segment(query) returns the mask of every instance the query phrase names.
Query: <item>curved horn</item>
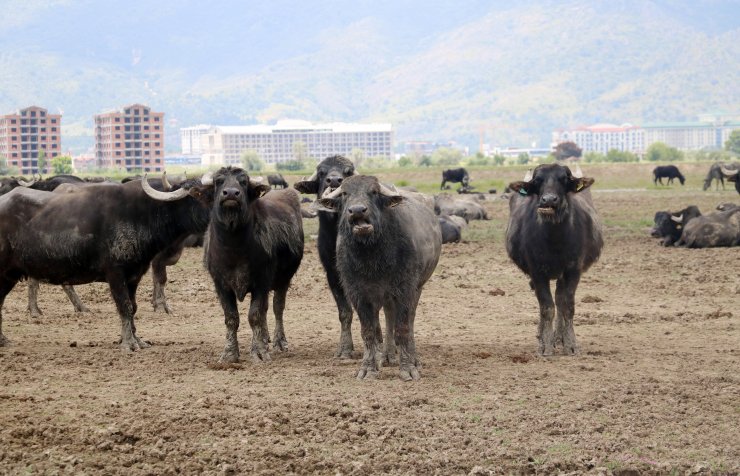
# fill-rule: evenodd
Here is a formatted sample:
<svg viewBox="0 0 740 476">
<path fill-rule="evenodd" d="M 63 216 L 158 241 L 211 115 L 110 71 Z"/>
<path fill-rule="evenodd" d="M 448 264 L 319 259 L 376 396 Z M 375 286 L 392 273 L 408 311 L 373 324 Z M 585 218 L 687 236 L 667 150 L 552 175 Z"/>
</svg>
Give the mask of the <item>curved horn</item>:
<svg viewBox="0 0 740 476">
<path fill-rule="evenodd" d="M 523 181 L 528 182 L 531 180 L 532 180 L 533 176 L 532 169 L 530 168 L 525 175 Z"/>
<path fill-rule="evenodd" d="M 24 187 L 30 187 L 36 183 L 37 181 L 38 180 L 34 177 L 30 182 L 28 182 L 20 178 L 17 178 L 16 180 L 18 184 Z"/>
<path fill-rule="evenodd" d="M 381 183 L 379 183 L 380 190 L 380 194 L 385 196 L 392 197 L 397 197 L 401 195 L 394 189 L 396 188 L 392 189 L 387 187 Z"/>
<path fill-rule="evenodd" d="M 737 175 L 740 170 L 740 169 L 736 169 L 734 170 L 721 166 L 720 168 L 722 173 L 726 176 L 732 176 Z"/>
<path fill-rule="evenodd" d="M 158 191 L 152 188 L 148 181 L 147 175 L 145 174 L 141 181 L 142 188 L 147 195 L 156 200 L 161 201 L 174 201 L 179 200 L 189 195 L 189 190 L 182 188 L 172 192 L 166 192 Z"/>
<path fill-rule="evenodd" d="M 167 181 L 166 171 L 163 171 L 162 176 L 162 184 L 164 191 L 170 191 L 172 187 L 168 180 Z"/>
<path fill-rule="evenodd" d="M 201 177 L 201 184 L 205 186 L 212 185 L 213 183 L 213 172 L 209 171 Z"/>
<path fill-rule="evenodd" d="M 679 224 L 681 224 L 683 220 L 683 214 L 677 217 L 675 215 L 671 215 L 671 220 Z"/>
<path fill-rule="evenodd" d="M 576 161 L 575 166 L 575 170 L 573 173 L 573 177 L 578 178 L 583 178 L 583 173 L 581 169 L 579 164 Z"/>
<path fill-rule="evenodd" d="M 326 189 L 323 194 L 321 198 L 324 199 L 331 199 L 335 198 L 339 196 L 343 193 L 342 191 L 342 187 L 341 185 L 338 187 L 333 191 L 329 188 Z"/>
</svg>

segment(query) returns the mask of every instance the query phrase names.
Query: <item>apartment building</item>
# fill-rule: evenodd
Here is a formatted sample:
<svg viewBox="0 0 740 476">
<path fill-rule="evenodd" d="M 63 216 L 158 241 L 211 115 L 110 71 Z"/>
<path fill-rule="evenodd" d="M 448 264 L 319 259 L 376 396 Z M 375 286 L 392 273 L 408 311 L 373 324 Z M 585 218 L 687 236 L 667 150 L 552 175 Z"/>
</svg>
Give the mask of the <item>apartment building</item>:
<svg viewBox="0 0 740 476">
<path fill-rule="evenodd" d="M 575 142 L 584 152 L 598 152 L 604 154 L 613 149 L 638 153 L 643 153 L 645 149 L 645 134 L 643 129 L 629 124 L 618 125 L 610 124 L 596 124 L 596 125 L 581 127 L 569 130 L 558 130 L 553 133 L 553 145 L 568 141 Z"/>
<path fill-rule="evenodd" d="M 206 133 L 194 132 L 198 127 L 181 129 L 182 144 L 192 144 L 192 139 L 196 134 L 200 139 L 200 143 L 188 146 L 183 152 L 200 150 L 203 166 L 236 165 L 240 163 L 242 153 L 249 150 L 256 151 L 265 163 L 276 163 L 296 159 L 298 155 L 320 159 L 335 154 L 350 155 L 354 149 L 362 150 L 366 157 L 393 157 L 394 137 L 392 125 L 383 123 L 379 124 L 334 123 L 316 124 L 304 121 L 291 121 L 278 121 L 275 125 L 230 126 L 211 126 Z"/>
<path fill-rule="evenodd" d="M 61 114 L 49 114 L 46 109 L 36 106 L 31 106 L 11 114 L 0 116 L 0 156 L 6 158 L 8 166 L 18 168 L 21 174 L 26 175 L 41 172 L 46 172 L 50 167 L 51 159 L 61 154 Z M 46 156 L 46 170 L 40 171 L 38 165 L 38 160 L 40 152 Z"/>
<path fill-rule="evenodd" d="M 210 125 L 199 125 L 180 129 L 182 154 L 186 156 L 202 154 L 204 151 L 202 146 L 203 142 L 202 138 L 214 127 Z"/>
<path fill-rule="evenodd" d="M 147 106 L 140 104 L 133 104 L 119 109 L 98 114 L 94 116 L 95 151 L 96 163 L 98 168 L 124 169 L 128 172 L 155 172 L 162 171 L 164 167 L 164 112 L 154 112 Z"/>
</svg>

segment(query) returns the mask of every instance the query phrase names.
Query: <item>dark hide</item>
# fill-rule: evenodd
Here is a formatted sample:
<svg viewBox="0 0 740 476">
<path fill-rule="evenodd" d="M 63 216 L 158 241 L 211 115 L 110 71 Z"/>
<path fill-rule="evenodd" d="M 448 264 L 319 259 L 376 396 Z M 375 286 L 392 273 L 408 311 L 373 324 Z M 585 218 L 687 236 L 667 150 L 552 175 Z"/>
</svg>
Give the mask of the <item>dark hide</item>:
<svg viewBox="0 0 740 476">
<path fill-rule="evenodd" d="M 740 163 L 727 163 L 718 162 L 711 165 L 707 175 L 704 180 L 703 189 L 705 191 L 710 187 L 713 180 L 716 181 L 715 186 L 715 190 L 718 190 L 720 182 L 725 191 L 725 186 L 724 179 L 727 178 L 732 181 L 731 177 L 729 178 L 722 172 L 721 168 L 724 167 L 731 170 L 740 170 Z M 740 189 L 736 183 L 736 188 L 740 194 Z"/>
<path fill-rule="evenodd" d="M 357 378 L 376 378 L 382 362 L 392 364 L 398 347 L 400 374 L 402 380 L 420 379 L 414 336 L 414 323 L 416 310 L 423 286 L 433 273 L 441 253 L 441 234 L 438 221 L 431 208 L 431 203 L 426 203 L 420 194 L 402 194 L 381 185 L 374 176 L 354 176 L 346 179 L 339 189 L 319 200 L 322 207 L 336 212 L 338 219 L 338 238 L 336 248 L 336 262 L 342 286 L 359 317 L 365 350 Z M 379 312 L 382 306 L 386 319 L 385 351 L 381 353 L 378 348 Z"/>
<path fill-rule="evenodd" d="M 651 230 L 651 236 L 657 238 L 661 238 L 660 243 L 664 246 L 670 246 L 680 239 L 684 226 L 692 219 L 702 215 L 697 206 L 690 206 L 680 211 L 672 213 L 668 211 L 662 211 L 656 212 L 654 219 L 654 226 Z M 681 217 L 681 223 L 676 222 L 673 218 Z"/>
<path fill-rule="evenodd" d="M 735 188 L 738 194 L 740 194 L 740 181 L 739 174 L 736 174 L 728 178 L 728 181 L 734 183 Z"/>
<path fill-rule="evenodd" d="M 279 188 L 287 188 L 289 185 L 285 180 L 281 174 L 272 174 L 267 176 L 268 182 L 270 187 Z"/>
<path fill-rule="evenodd" d="M 457 223 L 450 219 L 449 215 L 439 215 L 438 219 L 442 236 L 442 243 L 455 243 L 460 242 L 461 238 L 461 226 Z"/>
<path fill-rule="evenodd" d="M 575 294 L 581 275 L 599 258 L 603 243 L 600 221 L 594 208 L 588 187 L 595 181 L 591 178 L 575 178 L 568 167 L 555 164 L 537 166 L 530 182 L 515 182 L 509 185 L 513 192 L 510 202 L 510 215 L 506 233 L 506 247 L 509 256 L 521 270 L 531 278 L 530 284 L 536 295 L 540 309 L 540 318 L 538 334 L 540 355 L 551 356 L 556 345 L 562 345 L 566 354 L 576 354 L 577 347 L 573 324 L 575 305 Z M 556 280 L 556 297 L 553 303 L 549 280 Z M 553 326 L 556 304 L 558 316 Z"/>
<path fill-rule="evenodd" d="M 717 212 L 697 217 L 692 220 L 685 225 L 680 239 L 675 246 L 684 246 L 690 248 L 731 247 L 740 245 L 740 207 L 730 207 L 725 211 Z"/>
<path fill-rule="evenodd" d="M 351 329 L 353 316 L 351 305 L 341 285 L 336 265 L 336 250 L 338 218 L 336 214 L 325 211 L 318 211 L 319 226 L 317 243 L 320 260 L 325 271 L 329 287 L 337 306 L 341 332 L 336 357 L 343 359 L 350 359 L 354 350 Z M 315 175 L 309 179 L 305 179 L 294 184 L 294 188 L 302 193 L 313 194 L 319 199 L 325 191 L 337 189 L 345 179 L 355 174 L 354 164 L 348 159 L 338 155 L 325 158 L 317 166 Z"/>
<path fill-rule="evenodd" d="M 445 189 L 446 182 L 457 183 L 461 183 L 464 189 L 469 186 L 469 175 L 465 168 L 458 168 L 456 169 L 448 169 L 442 171 L 442 180 L 440 190 Z"/>
<path fill-rule="evenodd" d="M 286 296 L 290 283 L 302 260 L 304 241 L 299 196 L 293 189 L 271 191 L 269 186 L 251 182 L 246 172 L 239 168 L 221 168 L 213 177 L 215 198 L 211 210 L 211 219 L 205 251 L 205 264 L 213 280 L 224 314 L 227 331 L 226 344 L 220 362 L 239 362 L 239 349 L 237 335 L 240 318 L 236 300 L 242 301 L 247 293 L 251 294 L 248 320 L 253 333 L 251 355 L 255 361 L 267 361 L 271 358 L 268 351 L 269 335 L 266 318 L 269 292 L 274 290 L 273 305 L 275 324 L 273 348 L 287 351 L 287 340 L 284 333 L 283 318 Z"/>
<path fill-rule="evenodd" d="M 678 178 L 682 186 L 685 181 L 685 177 L 681 174 L 677 167 L 673 165 L 669 165 L 665 166 L 658 166 L 653 169 L 654 182 L 655 186 L 659 183 L 663 185 L 662 179 L 667 177 L 669 186 L 675 178 Z"/>
<path fill-rule="evenodd" d="M 143 191 L 140 181 L 121 185 L 92 185 L 81 188 L 79 192 L 60 194 L 22 188 L 18 188 L 0 198 L 0 309 L 6 296 L 20 279 L 29 277 L 53 284 L 83 284 L 93 282 L 108 282 L 121 319 L 121 349 L 136 350 L 149 346 L 136 333 L 133 319 L 137 309 L 136 290 L 152 259 L 165 248 L 181 237 L 204 231 L 208 222 L 208 208 L 200 198 L 209 193 L 208 187 L 195 186 L 189 189 L 189 194 L 180 200 L 168 202 L 154 200 Z M 0 313 L 0 346 L 7 341 L 2 333 L 2 318 Z"/>
</svg>

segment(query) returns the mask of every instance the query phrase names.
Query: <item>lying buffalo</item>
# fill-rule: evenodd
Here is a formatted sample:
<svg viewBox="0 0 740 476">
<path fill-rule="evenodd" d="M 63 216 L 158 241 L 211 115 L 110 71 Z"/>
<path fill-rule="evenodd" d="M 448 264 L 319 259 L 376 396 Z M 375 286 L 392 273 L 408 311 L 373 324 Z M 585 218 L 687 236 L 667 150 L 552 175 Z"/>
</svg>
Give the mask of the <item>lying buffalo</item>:
<svg viewBox="0 0 740 476">
<path fill-rule="evenodd" d="M 731 247 L 740 245 L 740 207 L 726 207 L 726 210 L 696 217 L 685 225 L 680 239 L 675 246 L 684 246 L 690 248 L 727 247 Z"/>
<path fill-rule="evenodd" d="M 338 220 L 338 235 L 336 251 L 337 269 L 344 289 L 359 317 L 365 350 L 357 379 L 371 379 L 377 377 L 381 362 L 391 363 L 395 358 L 397 345 L 399 353 L 400 376 L 402 380 L 418 380 L 420 376 L 414 337 L 414 325 L 416 310 L 423 286 L 431 276 L 439 259 L 442 241 L 439 224 L 429 204 L 411 195 L 402 194 L 383 185 L 373 176 L 350 176 L 335 191 L 327 191 L 319 201 L 326 211 L 336 213 Z M 382 356 L 378 348 L 379 314 L 381 306 L 386 317 L 385 349 Z"/>
<path fill-rule="evenodd" d="M 482 205 L 472 199 L 454 197 L 446 193 L 442 193 L 434 197 L 434 210 L 437 215 L 454 215 L 462 217 L 468 221 L 473 220 L 490 220 L 488 213 Z"/>
<path fill-rule="evenodd" d="M 449 215 L 439 215 L 438 219 L 442 237 L 442 243 L 455 243 L 460 242 L 462 228 L 459 223 L 453 221 Z"/>
<path fill-rule="evenodd" d="M 660 243 L 664 246 L 670 246 L 676 243 L 681 236 L 685 224 L 694 218 L 702 215 L 697 206 L 690 206 L 680 211 L 672 213 L 668 211 L 662 211 L 656 212 L 654 219 L 654 226 L 651 230 L 651 236 L 661 239 Z"/>
<path fill-rule="evenodd" d="M 510 215 L 506 233 L 506 248 L 509 256 L 522 271 L 530 277 L 530 284 L 536 295 L 540 309 L 540 318 L 538 331 L 539 353 L 545 356 L 551 355 L 557 345 L 561 343 L 566 354 L 578 353 L 573 323 L 575 304 L 575 293 L 581 276 L 599 258 L 603 244 L 600 221 L 593 204 L 589 189 L 595 179 L 573 175 L 568 167 L 555 164 L 537 166 L 530 180 L 511 183 Z M 556 280 L 555 303 L 552 297 L 549 280 Z M 557 317 L 553 325 L 557 305 Z"/>
</svg>

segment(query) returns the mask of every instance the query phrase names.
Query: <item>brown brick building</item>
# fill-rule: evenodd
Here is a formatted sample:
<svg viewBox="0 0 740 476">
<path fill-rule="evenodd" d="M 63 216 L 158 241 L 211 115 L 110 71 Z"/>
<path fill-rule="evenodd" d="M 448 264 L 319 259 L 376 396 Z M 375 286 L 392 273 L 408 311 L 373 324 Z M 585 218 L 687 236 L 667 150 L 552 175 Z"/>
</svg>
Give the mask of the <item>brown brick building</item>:
<svg viewBox="0 0 740 476">
<path fill-rule="evenodd" d="M 18 168 L 25 175 L 39 172 L 38 167 L 39 152 L 43 150 L 47 161 L 47 170 L 51 168 L 51 159 L 59 155 L 61 150 L 61 114 L 49 114 L 46 109 L 36 106 L 30 106 L 15 113 L 0 116 L 0 156 L 5 157 L 9 166 Z"/>
<path fill-rule="evenodd" d="M 94 115 L 95 151 L 96 163 L 99 168 L 117 169 L 124 168 L 129 172 L 136 171 L 150 172 L 163 170 L 164 162 L 164 112 L 152 112 L 149 107 L 139 104 L 133 104 L 124 107 L 119 110 Z"/>
</svg>

